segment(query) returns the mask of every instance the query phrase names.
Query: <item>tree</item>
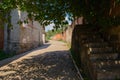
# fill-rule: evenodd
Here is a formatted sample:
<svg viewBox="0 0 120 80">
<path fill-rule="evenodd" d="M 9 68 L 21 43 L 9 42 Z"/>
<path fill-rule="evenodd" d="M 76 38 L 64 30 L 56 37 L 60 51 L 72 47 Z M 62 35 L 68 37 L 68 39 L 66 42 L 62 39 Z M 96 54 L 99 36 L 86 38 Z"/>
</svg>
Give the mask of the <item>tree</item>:
<svg viewBox="0 0 120 80">
<path fill-rule="evenodd" d="M 69 20 L 74 20 L 76 16 L 77 17 L 83 16 L 87 23 L 102 25 L 119 25 L 120 23 L 119 17 L 113 16 L 110 15 L 111 8 L 114 7 L 110 5 L 112 5 L 112 2 L 115 2 L 116 5 L 118 5 L 120 4 L 120 0 L 2 0 L 0 4 L 0 11 L 6 13 L 15 8 L 19 9 L 23 11 L 27 11 L 29 13 L 29 17 L 33 17 L 34 18 L 42 24 L 47 25 L 53 23 L 57 24 L 56 25 L 56 27 L 58 27 L 63 24 L 67 24 L 67 20 L 66 22 L 65 17 L 67 15 L 69 15 Z"/>
</svg>

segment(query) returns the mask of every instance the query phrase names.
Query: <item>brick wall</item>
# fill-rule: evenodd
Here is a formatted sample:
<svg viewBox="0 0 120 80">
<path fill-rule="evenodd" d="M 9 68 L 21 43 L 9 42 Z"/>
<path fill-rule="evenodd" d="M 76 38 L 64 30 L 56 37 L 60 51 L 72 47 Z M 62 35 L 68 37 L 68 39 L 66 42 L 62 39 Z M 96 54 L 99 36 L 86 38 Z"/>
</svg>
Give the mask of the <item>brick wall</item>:
<svg viewBox="0 0 120 80">
<path fill-rule="evenodd" d="M 60 34 L 55 34 L 52 38 L 52 40 L 62 40 L 62 36 L 63 38 L 62 33 L 58 33 Z"/>
</svg>

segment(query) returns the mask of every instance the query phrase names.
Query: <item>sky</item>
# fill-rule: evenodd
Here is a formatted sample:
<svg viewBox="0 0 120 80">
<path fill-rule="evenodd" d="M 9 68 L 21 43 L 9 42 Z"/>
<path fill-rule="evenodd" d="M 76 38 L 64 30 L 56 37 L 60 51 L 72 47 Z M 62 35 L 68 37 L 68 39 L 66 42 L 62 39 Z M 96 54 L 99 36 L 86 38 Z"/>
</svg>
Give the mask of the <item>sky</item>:
<svg viewBox="0 0 120 80">
<path fill-rule="evenodd" d="M 54 23 L 51 24 L 45 27 L 45 31 L 47 32 L 48 30 L 52 30 L 54 25 Z M 67 20 L 69 24 L 70 26 L 72 22 L 68 20 L 68 16 L 66 16 L 65 20 Z"/>
<path fill-rule="evenodd" d="M 45 29 L 46 33 L 48 30 L 52 30 L 54 25 L 55 24 L 51 24 L 47 26 L 46 25 Z"/>
</svg>

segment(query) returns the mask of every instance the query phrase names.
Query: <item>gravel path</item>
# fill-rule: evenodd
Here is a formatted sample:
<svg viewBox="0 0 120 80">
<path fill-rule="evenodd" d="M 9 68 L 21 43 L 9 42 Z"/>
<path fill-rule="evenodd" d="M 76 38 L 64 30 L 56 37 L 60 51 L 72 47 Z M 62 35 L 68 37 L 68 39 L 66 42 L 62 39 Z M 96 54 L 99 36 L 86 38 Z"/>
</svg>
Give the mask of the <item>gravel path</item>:
<svg viewBox="0 0 120 80">
<path fill-rule="evenodd" d="M 43 46 L 27 53 L 22 57 L 16 60 L 15 60 L 8 64 L 4 66 L 0 67 L 0 80 L 81 80 L 78 75 L 71 58 L 70 59 L 70 54 L 67 47 L 66 46 L 63 42 L 55 41 L 50 41 L 50 43 L 46 44 Z"/>
</svg>

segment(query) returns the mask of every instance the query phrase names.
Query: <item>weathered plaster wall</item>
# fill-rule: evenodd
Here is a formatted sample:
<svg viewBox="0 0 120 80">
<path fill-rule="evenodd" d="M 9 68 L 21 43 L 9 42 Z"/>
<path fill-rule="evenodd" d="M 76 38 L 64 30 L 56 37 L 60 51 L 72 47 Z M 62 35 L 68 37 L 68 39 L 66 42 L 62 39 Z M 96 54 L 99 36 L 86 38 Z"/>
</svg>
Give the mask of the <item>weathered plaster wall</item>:
<svg viewBox="0 0 120 80">
<path fill-rule="evenodd" d="M 72 33 L 73 29 L 70 25 L 66 30 L 65 32 L 66 36 L 65 38 L 67 43 L 71 44 L 72 37 Z"/>
<path fill-rule="evenodd" d="M 35 21 L 34 20 L 33 25 L 35 28 L 33 30 L 34 39 L 36 39 L 33 41 L 37 42 L 37 45 L 41 45 L 43 44 L 43 36 L 44 32 L 43 34 L 44 30 L 42 25 L 39 25 L 41 24 L 37 21 Z M 38 44 L 38 43 L 39 43 L 40 44 Z"/>
<path fill-rule="evenodd" d="M 13 26 L 11 30 L 10 28 L 10 33 L 8 33 L 8 37 L 9 37 L 7 48 L 8 46 L 9 51 L 16 52 L 19 50 L 19 46 L 20 36 L 20 29 L 19 24 L 17 24 L 19 20 L 19 16 L 18 11 L 19 10 L 16 9 L 12 10 L 10 14 L 11 16 L 11 23 Z"/>
<path fill-rule="evenodd" d="M 10 34 L 8 35 L 9 39 L 7 46 L 7 49 L 9 49 L 9 51 L 19 53 L 24 52 L 28 50 L 36 47 L 43 44 L 42 33 L 43 32 L 42 29 L 43 31 L 41 24 L 40 26 L 39 22 L 32 20 L 31 20 L 26 16 L 28 15 L 27 12 L 22 12 L 16 9 L 14 10 L 12 10 L 10 16 L 11 14 L 11 22 L 13 26 L 11 30 L 10 28 Z M 22 23 L 23 24 L 18 24 L 19 21 L 23 22 Z M 23 21 L 28 21 L 28 23 L 26 23 Z M 6 32 L 8 33 L 7 30 Z"/>
<path fill-rule="evenodd" d="M 26 23 L 26 27 L 21 26 L 20 37 L 20 48 L 21 50 L 19 51 L 23 51 L 30 50 L 28 49 L 34 48 L 38 46 L 43 44 L 42 37 L 42 26 L 36 21 L 30 21 L 27 25 Z"/>
<path fill-rule="evenodd" d="M 78 25 L 83 24 L 83 17 L 80 17 L 78 18 L 72 22 L 72 24 L 66 29 L 64 33 L 66 42 L 71 45 L 72 37 L 72 33 L 75 26 L 76 25 L 80 24 Z"/>
</svg>

